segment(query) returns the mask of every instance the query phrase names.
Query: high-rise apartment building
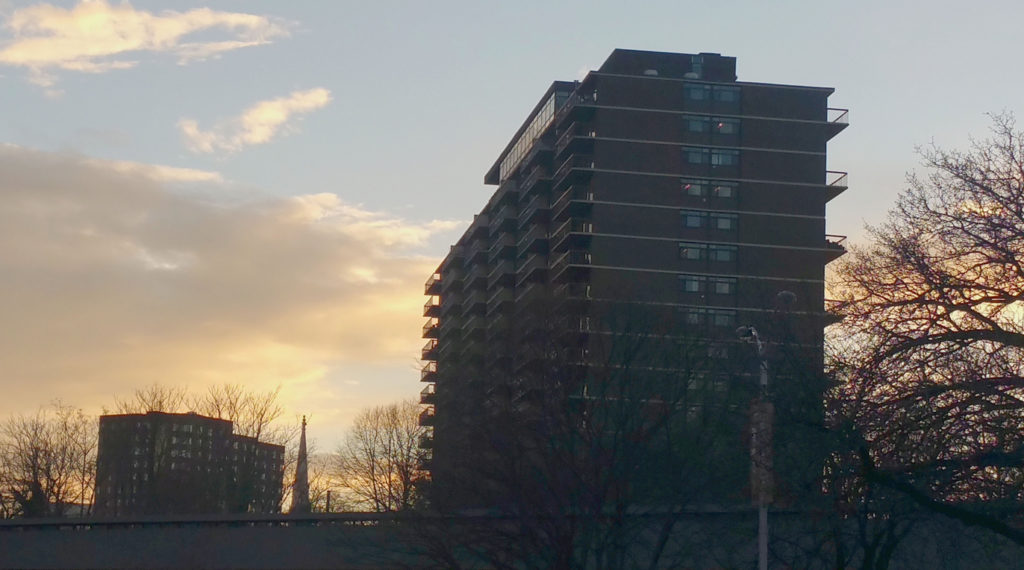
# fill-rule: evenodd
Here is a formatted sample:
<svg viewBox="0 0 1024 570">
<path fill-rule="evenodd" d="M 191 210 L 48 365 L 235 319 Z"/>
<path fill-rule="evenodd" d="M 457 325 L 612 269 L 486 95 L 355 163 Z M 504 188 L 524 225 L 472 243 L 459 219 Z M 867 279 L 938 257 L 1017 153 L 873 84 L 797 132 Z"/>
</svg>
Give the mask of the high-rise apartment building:
<svg viewBox="0 0 1024 570">
<path fill-rule="evenodd" d="M 434 426 L 435 434 L 423 444 L 435 450 L 430 465 L 439 480 L 448 464 L 468 451 L 455 443 L 469 426 L 453 417 L 484 406 L 486 394 L 504 390 L 546 350 L 524 329 L 555 326 L 569 335 L 584 368 L 601 342 L 624 331 L 704 339 L 710 355 L 729 358 L 752 351 L 735 337 L 738 325 L 751 325 L 770 337 L 784 309 L 787 333 L 811 368 L 821 368 L 823 328 L 829 319 L 824 307 L 824 266 L 843 253 L 842 237 L 825 235 L 825 205 L 846 188 L 846 173 L 827 170 L 826 143 L 847 126 L 847 111 L 827 107 L 832 88 L 737 82 L 734 58 L 708 53 L 684 54 L 615 50 L 599 69 L 577 82 L 553 82 L 483 178 L 486 184 L 497 186 L 493 195 L 426 284 L 424 368 L 421 424 Z"/>
<path fill-rule="evenodd" d="M 180 513 L 185 514 L 239 512 L 279 513 L 282 490 L 284 447 L 232 433 L 232 422 L 191 413 L 184 414 L 149 412 L 144 414 L 105 415 L 100 417 L 97 464 L 95 513 L 100 516 L 124 516 Z"/>
</svg>

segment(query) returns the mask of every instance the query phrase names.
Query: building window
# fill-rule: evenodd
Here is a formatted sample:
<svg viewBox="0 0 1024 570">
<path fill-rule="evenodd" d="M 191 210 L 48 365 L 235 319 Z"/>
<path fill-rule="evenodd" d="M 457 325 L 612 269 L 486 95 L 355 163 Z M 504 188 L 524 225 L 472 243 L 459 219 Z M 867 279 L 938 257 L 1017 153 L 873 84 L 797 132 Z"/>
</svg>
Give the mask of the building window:
<svg viewBox="0 0 1024 570">
<path fill-rule="evenodd" d="M 686 195 L 696 197 L 702 197 L 706 195 L 707 191 L 707 187 L 705 183 L 699 181 L 687 180 L 681 180 L 681 186 Z"/>
<path fill-rule="evenodd" d="M 735 150 L 723 150 L 717 149 L 710 152 L 710 162 L 713 167 L 736 166 L 739 162 L 739 151 Z"/>
<path fill-rule="evenodd" d="M 683 323 L 692 326 L 698 326 L 705 323 L 707 312 L 705 309 L 692 307 L 685 307 L 680 309 L 680 313 Z"/>
<path fill-rule="evenodd" d="M 708 313 L 710 325 L 717 327 L 732 327 L 735 323 L 735 311 L 729 310 L 709 310 Z"/>
<path fill-rule="evenodd" d="M 707 217 L 707 213 L 693 210 L 681 210 L 683 225 L 686 228 L 701 228 L 705 226 L 705 221 Z"/>
<path fill-rule="evenodd" d="M 687 100 L 696 101 L 703 101 L 711 99 L 711 89 L 709 85 L 690 84 L 684 85 L 684 95 Z"/>
<path fill-rule="evenodd" d="M 716 183 L 712 188 L 711 192 L 712 196 L 719 198 L 728 199 L 734 198 L 736 195 L 736 189 L 737 185 L 734 183 Z"/>
<path fill-rule="evenodd" d="M 704 276 L 694 275 L 680 275 L 679 277 L 681 289 L 684 293 L 701 293 L 705 291 L 706 285 L 706 279 Z"/>
<path fill-rule="evenodd" d="M 738 102 L 740 98 L 740 91 L 739 87 L 731 86 L 714 86 L 713 91 L 713 97 L 715 101 L 722 102 L 727 102 L 731 103 Z"/>
<path fill-rule="evenodd" d="M 736 285 L 736 278 L 727 278 L 721 277 L 719 278 L 714 278 L 710 279 L 710 288 L 716 295 L 732 295 L 735 293 Z"/>
<path fill-rule="evenodd" d="M 733 231 L 737 229 L 738 220 L 737 215 L 733 214 L 714 213 L 710 216 L 712 221 L 710 226 L 715 229 L 723 231 Z"/>
<path fill-rule="evenodd" d="M 735 246 L 719 245 L 714 245 L 709 247 L 709 257 L 712 261 L 725 262 L 731 262 L 736 260 L 737 254 L 737 249 Z"/>
<path fill-rule="evenodd" d="M 708 247 L 706 244 L 689 243 L 679 243 L 680 254 L 680 258 L 688 260 L 701 260 L 706 258 Z"/>
<path fill-rule="evenodd" d="M 708 164 L 710 152 L 708 149 L 688 147 L 684 147 L 683 149 L 687 162 L 691 164 Z"/>
<path fill-rule="evenodd" d="M 707 133 L 710 129 L 710 122 L 707 117 L 688 117 L 685 119 L 688 132 L 697 133 Z"/>
<path fill-rule="evenodd" d="M 740 125 L 740 120 L 729 118 L 719 118 L 713 118 L 711 122 L 714 126 L 714 133 L 721 135 L 734 135 L 739 133 Z"/>
</svg>

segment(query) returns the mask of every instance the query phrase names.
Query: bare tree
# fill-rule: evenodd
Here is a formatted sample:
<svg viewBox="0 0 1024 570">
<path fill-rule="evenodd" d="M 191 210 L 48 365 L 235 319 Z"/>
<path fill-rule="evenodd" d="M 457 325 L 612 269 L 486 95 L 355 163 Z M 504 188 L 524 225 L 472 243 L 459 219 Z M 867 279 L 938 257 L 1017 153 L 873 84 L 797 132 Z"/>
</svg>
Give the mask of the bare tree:
<svg viewBox="0 0 1024 570">
<path fill-rule="evenodd" d="M 843 320 L 836 334 L 837 355 L 844 364 L 842 382 L 832 398 L 837 423 L 845 422 L 854 438 L 851 452 L 857 468 L 861 501 L 867 489 L 880 487 L 896 493 L 922 509 L 997 533 L 1024 546 L 1024 363 L 1024 151 L 1024 134 L 1017 129 L 1012 115 L 993 115 L 992 138 L 974 141 L 967 151 L 952 151 L 932 146 L 918 150 L 929 173 L 924 177 L 913 176 L 886 223 L 869 229 L 873 243 L 853 251 L 839 263 L 832 285 Z"/>
<path fill-rule="evenodd" d="M 356 417 L 352 428 L 337 452 L 336 476 L 341 486 L 352 494 L 362 507 L 378 512 L 404 511 L 412 508 L 419 499 L 417 488 L 423 451 L 418 447 L 426 431 L 418 422 L 420 407 L 413 401 L 403 401 L 392 404 L 365 409 Z"/>
<path fill-rule="evenodd" d="M 64 516 L 73 508 L 79 509 L 75 514 L 88 514 L 92 503 L 96 455 L 96 420 L 86 415 L 79 409 L 57 402 L 33 415 L 15 415 L 0 427 L 0 494 L 3 498 L 4 515 L 29 517 Z"/>
<path fill-rule="evenodd" d="M 152 411 L 170 413 L 181 413 L 189 411 L 189 395 L 186 388 L 153 384 L 144 388 L 136 389 L 131 398 L 124 400 L 116 396 L 113 410 L 104 409 L 104 414 L 112 413 L 117 414 L 131 414 L 146 413 Z"/>
</svg>

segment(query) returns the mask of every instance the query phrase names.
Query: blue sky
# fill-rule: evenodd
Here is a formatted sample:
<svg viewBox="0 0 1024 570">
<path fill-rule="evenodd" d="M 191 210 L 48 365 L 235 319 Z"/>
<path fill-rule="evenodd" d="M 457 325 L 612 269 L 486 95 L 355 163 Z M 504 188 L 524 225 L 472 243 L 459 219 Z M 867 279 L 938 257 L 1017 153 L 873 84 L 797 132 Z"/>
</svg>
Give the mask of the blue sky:
<svg viewBox="0 0 1024 570">
<path fill-rule="evenodd" d="M 988 112 L 1022 111 L 1022 81 L 1014 63 L 1023 46 L 1018 31 L 1024 5 L 1013 2 L 891 2 L 524 2 L 283 2 L 227 0 L 211 2 L 37 2 L 0 0 L 0 227 L 0 308 L 8 325 L 0 335 L 0 379 L 9 389 L 0 413 L 35 407 L 57 396 L 95 411 L 136 386 L 155 381 L 201 387 L 225 380 L 284 387 L 290 410 L 311 415 L 310 431 L 329 447 L 360 407 L 416 395 L 422 282 L 490 194 L 482 176 L 551 81 L 578 79 L 617 47 L 684 52 L 716 52 L 737 57 L 739 80 L 836 87 L 830 105 L 850 109 L 851 126 L 830 143 L 829 169 L 850 171 L 850 189 L 830 204 L 828 232 L 861 236 L 864 222 L 880 222 L 916 161 L 916 145 L 965 146 L 969 134 L 984 138 Z"/>
</svg>

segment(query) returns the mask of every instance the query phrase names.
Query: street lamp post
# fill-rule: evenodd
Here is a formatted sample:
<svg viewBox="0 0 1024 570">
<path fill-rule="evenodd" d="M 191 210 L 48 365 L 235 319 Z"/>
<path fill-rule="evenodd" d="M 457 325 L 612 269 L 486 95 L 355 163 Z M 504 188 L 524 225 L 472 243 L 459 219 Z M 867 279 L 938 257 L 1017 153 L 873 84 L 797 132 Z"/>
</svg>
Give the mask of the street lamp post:
<svg viewBox="0 0 1024 570">
<path fill-rule="evenodd" d="M 759 392 L 751 407 L 751 484 L 753 498 L 758 507 L 758 558 L 760 570 L 768 570 L 768 506 L 771 501 L 772 471 L 772 431 L 773 407 L 768 398 L 768 367 L 765 352 L 765 344 L 753 326 L 744 326 L 737 329 L 737 335 L 742 339 L 755 345 L 759 363 Z"/>
</svg>

